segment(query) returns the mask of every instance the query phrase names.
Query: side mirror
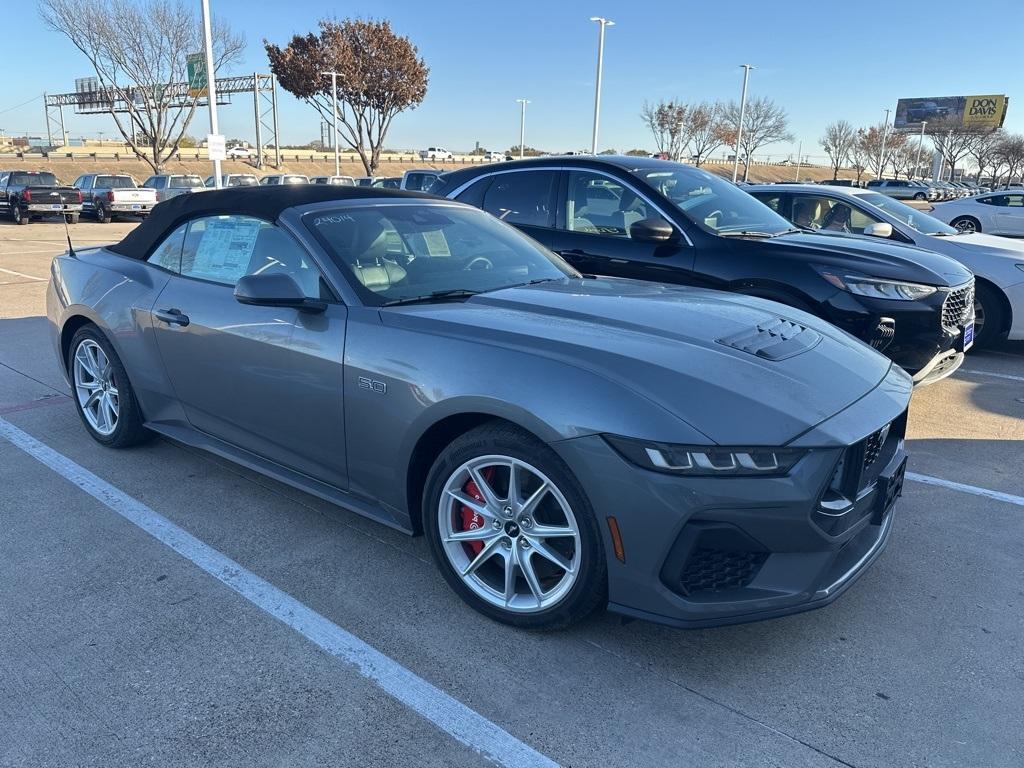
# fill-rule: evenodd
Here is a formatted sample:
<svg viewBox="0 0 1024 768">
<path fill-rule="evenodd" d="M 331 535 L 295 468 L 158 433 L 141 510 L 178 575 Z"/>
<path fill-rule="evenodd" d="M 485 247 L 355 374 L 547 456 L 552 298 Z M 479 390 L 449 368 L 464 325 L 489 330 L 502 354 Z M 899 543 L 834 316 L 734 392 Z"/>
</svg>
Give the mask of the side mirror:
<svg viewBox="0 0 1024 768">
<path fill-rule="evenodd" d="M 631 224 L 629 228 L 630 238 L 637 241 L 646 242 L 667 242 L 673 238 L 675 231 L 671 224 L 663 219 L 655 217 L 637 221 Z"/>
<path fill-rule="evenodd" d="M 293 308 L 306 312 L 324 312 L 327 303 L 307 298 L 291 276 L 280 273 L 246 275 L 239 279 L 234 290 L 234 298 L 240 303 L 250 305 Z"/>
<path fill-rule="evenodd" d="M 892 225 L 886 222 L 876 222 L 864 227 L 863 234 L 865 235 L 882 238 L 890 238 L 893 233 L 893 229 Z"/>
</svg>

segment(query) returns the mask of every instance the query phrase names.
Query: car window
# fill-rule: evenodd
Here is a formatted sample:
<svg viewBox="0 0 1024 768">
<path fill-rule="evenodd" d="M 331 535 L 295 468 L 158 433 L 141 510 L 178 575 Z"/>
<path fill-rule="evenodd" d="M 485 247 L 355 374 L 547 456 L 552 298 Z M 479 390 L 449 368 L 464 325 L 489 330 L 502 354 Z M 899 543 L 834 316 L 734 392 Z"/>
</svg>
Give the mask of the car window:
<svg viewBox="0 0 1024 768">
<path fill-rule="evenodd" d="M 329 295 L 318 270 L 301 246 L 287 233 L 271 223 L 256 218 L 237 215 L 224 215 L 194 219 L 189 223 L 182 250 L 180 274 L 233 287 L 242 276 L 253 274 L 282 273 L 292 277 L 307 297 L 321 299 Z"/>
<path fill-rule="evenodd" d="M 54 174 L 46 172 L 35 173 L 17 172 L 10 172 L 9 180 L 9 184 L 17 186 L 58 186 L 57 180 Z"/>
<path fill-rule="evenodd" d="M 1024 195 L 1018 194 L 1010 194 L 1002 196 L 1004 202 L 1000 203 L 1005 207 L 1010 207 L 1017 208 L 1024 207 Z"/>
<path fill-rule="evenodd" d="M 484 196 L 483 209 L 507 223 L 543 227 L 553 227 L 553 210 L 552 201 L 556 175 L 555 171 L 527 171 L 501 174 L 495 177 Z"/>
<path fill-rule="evenodd" d="M 461 206 L 396 205 L 384 207 L 356 207 L 307 214 L 303 220 L 343 271 L 350 276 L 352 285 L 366 302 L 376 305 L 392 301 L 424 296 L 439 291 L 461 290 L 475 292 L 490 291 L 539 279 L 558 279 L 576 274 L 568 265 L 513 228 L 505 226 L 479 210 Z"/>
<path fill-rule="evenodd" d="M 97 176 L 95 182 L 96 187 L 109 189 L 124 188 L 136 188 L 135 180 L 128 176 Z"/>
<path fill-rule="evenodd" d="M 754 197 L 777 213 L 785 216 L 785 212 L 782 207 L 782 202 L 783 198 L 781 194 L 762 193 L 753 193 Z"/>
<path fill-rule="evenodd" d="M 179 226 L 159 244 L 147 259 L 149 264 L 177 273 L 180 269 L 182 248 L 188 223 Z"/>
<path fill-rule="evenodd" d="M 176 175 L 169 178 L 169 187 L 174 189 L 191 188 L 204 186 L 202 180 L 197 176 Z"/>
<path fill-rule="evenodd" d="M 867 192 L 857 195 L 858 200 L 878 208 L 897 218 L 917 231 L 926 234 L 932 234 L 949 235 L 956 234 L 956 230 L 924 212 L 909 206 L 890 197 L 874 192 Z"/>
<path fill-rule="evenodd" d="M 629 228 L 635 222 L 658 215 L 648 202 L 627 187 L 603 175 L 584 171 L 571 171 L 568 177 L 567 196 L 565 208 L 565 228 L 570 231 L 629 238 Z"/>
</svg>

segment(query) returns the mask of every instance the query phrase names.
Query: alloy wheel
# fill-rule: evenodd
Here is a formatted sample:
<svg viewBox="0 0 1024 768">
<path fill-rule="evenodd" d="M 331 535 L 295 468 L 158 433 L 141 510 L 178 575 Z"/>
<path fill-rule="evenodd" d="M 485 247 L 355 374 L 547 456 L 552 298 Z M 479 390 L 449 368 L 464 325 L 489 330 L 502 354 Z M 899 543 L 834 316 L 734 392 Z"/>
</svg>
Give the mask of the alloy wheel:
<svg viewBox="0 0 1024 768">
<path fill-rule="evenodd" d="M 119 412 L 119 394 L 114 380 L 112 367 L 108 358 L 99 344 L 90 339 L 84 339 L 77 348 L 73 360 L 73 377 L 76 396 L 82 411 L 89 426 L 102 436 L 110 436 L 117 428 Z"/>
<path fill-rule="evenodd" d="M 977 228 L 973 220 L 965 218 L 957 221 L 953 226 L 959 231 L 965 233 L 976 233 Z"/>
<path fill-rule="evenodd" d="M 546 610 L 561 601 L 571 590 L 580 574 L 581 556 L 580 529 L 570 505 L 554 483 L 537 468 L 522 460 L 503 455 L 489 455 L 470 460 L 455 470 L 446 481 L 440 498 L 437 518 L 442 549 L 458 577 L 476 595 L 490 604 L 507 611 L 523 614 Z"/>
</svg>

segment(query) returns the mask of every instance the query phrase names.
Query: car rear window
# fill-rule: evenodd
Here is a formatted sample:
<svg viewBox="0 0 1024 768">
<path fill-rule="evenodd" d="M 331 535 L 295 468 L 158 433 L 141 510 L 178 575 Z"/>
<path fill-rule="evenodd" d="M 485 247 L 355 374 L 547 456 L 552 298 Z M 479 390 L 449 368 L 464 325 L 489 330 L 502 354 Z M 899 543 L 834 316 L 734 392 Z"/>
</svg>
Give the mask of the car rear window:
<svg viewBox="0 0 1024 768">
<path fill-rule="evenodd" d="M 201 187 L 203 186 L 203 182 L 201 178 L 197 176 L 171 176 L 169 182 L 169 187 L 176 189 Z"/>
<path fill-rule="evenodd" d="M 100 188 L 107 188 L 111 189 L 120 188 L 136 188 L 136 184 L 133 178 L 129 176 L 97 176 L 95 182 L 95 187 Z"/>
<path fill-rule="evenodd" d="M 7 184 L 17 186 L 57 186 L 60 184 L 54 174 L 46 172 L 35 173 L 15 172 L 10 174 L 10 177 Z"/>
</svg>

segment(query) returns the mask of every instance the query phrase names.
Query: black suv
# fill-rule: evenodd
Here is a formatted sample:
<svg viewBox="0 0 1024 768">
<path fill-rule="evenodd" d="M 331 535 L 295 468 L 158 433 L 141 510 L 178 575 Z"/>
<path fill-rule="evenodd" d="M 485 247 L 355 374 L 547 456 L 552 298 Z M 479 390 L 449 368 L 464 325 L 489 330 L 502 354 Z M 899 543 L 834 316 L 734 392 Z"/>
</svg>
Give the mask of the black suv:
<svg viewBox="0 0 1024 768">
<path fill-rule="evenodd" d="M 959 263 L 927 250 L 869 239 L 797 229 L 768 207 L 720 177 L 690 166 L 653 159 L 614 156 L 598 158 L 546 157 L 455 171 L 440 176 L 430 192 L 477 206 L 516 226 L 584 272 L 715 288 L 774 300 L 820 316 L 877 348 L 911 373 L 918 384 L 934 382 L 956 371 L 973 339 L 963 330 L 973 321 L 973 275 Z"/>
</svg>

